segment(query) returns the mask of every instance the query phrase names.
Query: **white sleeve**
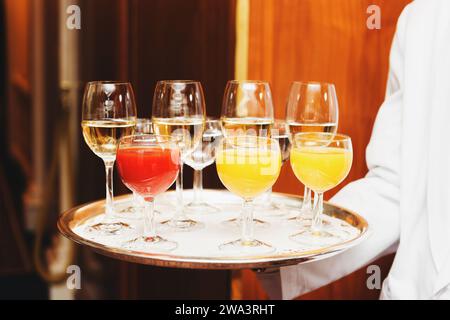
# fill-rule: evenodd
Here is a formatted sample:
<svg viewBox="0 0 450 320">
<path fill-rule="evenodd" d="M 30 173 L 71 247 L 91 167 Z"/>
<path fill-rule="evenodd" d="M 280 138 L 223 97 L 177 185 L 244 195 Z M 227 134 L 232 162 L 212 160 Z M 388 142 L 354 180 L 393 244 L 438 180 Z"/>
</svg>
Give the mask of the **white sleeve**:
<svg viewBox="0 0 450 320">
<path fill-rule="evenodd" d="M 372 233 L 370 237 L 357 246 L 341 254 L 319 261 L 282 268 L 277 272 L 270 274 L 260 274 L 259 278 L 271 298 L 291 299 L 337 280 L 357 270 L 382 256 L 395 251 L 399 236 L 400 223 L 399 218 L 399 186 L 400 142 L 402 103 L 403 47 L 404 30 L 406 22 L 407 7 L 399 18 L 390 56 L 390 66 L 386 98 L 377 115 L 370 142 L 366 151 L 367 164 L 369 171 L 365 177 L 348 185 L 329 201 L 356 212 L 368 219 Z"/>
</svg>

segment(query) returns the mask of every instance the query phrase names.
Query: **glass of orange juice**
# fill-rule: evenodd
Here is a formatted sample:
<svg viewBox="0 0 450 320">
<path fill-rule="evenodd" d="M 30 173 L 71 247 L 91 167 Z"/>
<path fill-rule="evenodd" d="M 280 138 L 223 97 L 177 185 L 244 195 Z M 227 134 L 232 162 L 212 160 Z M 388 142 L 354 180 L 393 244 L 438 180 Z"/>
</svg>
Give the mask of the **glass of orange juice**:
<svg viewBox="0 0 450 320">
<path fill-rule="evenodd" d="M 335 187 L 343 181 L 347 176 L 351 168 L 353 156 L 351 138 L 345 135 L 340 134 L 317 132 L 307 132 L 294 135 L 290 158 L 292 168 L 297 179 L 316 193 L 313 211 L 313 216 L 310 228 L 293 235 L 289 237 L 293 240 L 302 243 L 309 243 L 311 239 L 317 243 L 319 235 L 321 240 L 325 242 L 339 236 L 331 227 L 326 229 L 322 227 L 323 204 L 323 193 Z"/>
<path fill-rule="evenodd" d="M 241 213 L 241 237 L 237 240 L 225 243 L 220 245 L 220 249 L 228 252 L 234 255 L 248 255 L 266 253 L 276 250 L 271 245 L 255 239 L 254 236 L 254 217 L 253 202 L 254 198 L 262 194 L 273 186 L 279 176 L 281 165 L 281 154 L 278 141 L 267 137 L 247 136 L 234 136 L 232 137 L 224 138 L 217 148 L 216 155 L 216 166 L 219 177 L 222 182 L 229 191 L 237 195 L 243 199 L 243 207 Z"/>
</svg>

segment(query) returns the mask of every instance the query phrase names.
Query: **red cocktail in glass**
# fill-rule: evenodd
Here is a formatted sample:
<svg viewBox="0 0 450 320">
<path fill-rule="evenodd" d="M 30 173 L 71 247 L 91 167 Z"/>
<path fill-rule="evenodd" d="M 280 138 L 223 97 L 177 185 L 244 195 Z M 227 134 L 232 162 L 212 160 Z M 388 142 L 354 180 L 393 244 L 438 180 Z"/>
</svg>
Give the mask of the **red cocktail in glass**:
<svg viewBox="0 0 450 320">
<path fill-rule="evenodd" d="M 127 243 L 127 247 L 131 249 L 146 250 L 168 251 L 174 249 L 178 246 L 175 242 L 169 241 L 157 235 L 154 214 L 154 197 L 166 191 L 173 183 L 178 175 L 180 163 L 180 157 L 179 150 L 175 142 L 169 136 L 143 135 L 126 136 L 121 139 L 117 151 L 117 164 L 122 180 L 127 187 L 145 199 L 144 219 L 144 232 L 142 236 L 132 240 Z"/>
</svg>

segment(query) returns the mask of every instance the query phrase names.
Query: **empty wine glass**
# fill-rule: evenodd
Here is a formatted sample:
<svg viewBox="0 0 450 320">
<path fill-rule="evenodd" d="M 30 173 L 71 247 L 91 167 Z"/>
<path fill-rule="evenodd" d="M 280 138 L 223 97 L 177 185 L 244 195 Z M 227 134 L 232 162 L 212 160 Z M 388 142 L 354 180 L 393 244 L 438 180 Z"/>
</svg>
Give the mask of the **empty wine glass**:
<svg viewBox="0 0 450 320">
<path fill-rule="evenodd" d="M 213 164 L 215 160 L 216 148 L 222 138 L 222 133 L 220 123 L 218 119 L 207 118 L 204 129 L 202 142 L 194 149 L 194 151 L 187 155 L 185 159 L 185 163 L 194 169 L 193 192 L 193 201 L 185 206 L 189 213 L 203 214 L 219 212 L 219 209 L 207 203 L 203 199 L 203 181 L 202 170 L 208 166 Z"/>
</svg>

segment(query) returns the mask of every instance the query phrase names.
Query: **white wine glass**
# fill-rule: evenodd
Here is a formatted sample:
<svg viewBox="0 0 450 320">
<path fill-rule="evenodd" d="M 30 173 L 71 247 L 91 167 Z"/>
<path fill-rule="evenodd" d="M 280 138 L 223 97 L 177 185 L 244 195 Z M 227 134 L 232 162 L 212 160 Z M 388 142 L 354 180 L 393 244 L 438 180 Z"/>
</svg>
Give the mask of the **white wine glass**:
<svg viewBox="0 0 450 320">
<path fill-rule="evenodd" d="M 274 122 L 274 111 L 272 95 L 269 83 L 262 81 L 245 80 L 245 81 L 232 80 L 227 82 L 222 103 L 221 120 L 222 129 L 225 137 L 234 136 L 242 136 L 249 135 L 265 137 L 269 137 L 271 128 Z"/>
<path fill-rule="evenodd" d="M 123 136 L 133 134 L 136 123 L 136 105 L 133 90 L 131 84 L 126 82 L 102 81 L 89 82 L 86 86 L 83 99 L 82 112 L 82 120 L 81 124 L 83 133 L 84 140 L 92 151 L 104 161 L 106 172 L 106 192 L 105 215 L 101 222 L 95 224 L 88 227 L 90 231 L 103 235 L 113 235 L 122 233 L 126 230 L 131 228 L 129 224 L 117 219 L 114 214 L 113 193 L 113 170 L 116 157 L 116 152 L 119 139 Z"/>
<path fill-rule="evenodd" d="M 339 113 L 338 101 L 334 84 L 329 83 L 308 81 L 295 81 L 291 85 L 286 108 L 286 121 L 289 128 L 291 140 L 295 134 L 303 132 L 311 132 L 336 133 L 338 125 Z M 290 219 L 302 224 L 311 219 L 312 213 L 311 189 L 305 185 L 303 201 L 300 210 L 296 209 L 297 213 L 296 216 Z"/>
<path fill-rule="evenodd" d="M 181 154 L 181 160 L 180 171 L 177 178 L 176 183 L 177 207 L 173 216 L 170 220 L 162 222 L 162 224 L 176 231 L 189 231 L 203 227 L 203 224 L 188 217 L 184 209 L 183 198 L 183 165 L 186 159 L 189 155 L 201 143 L 202 139 L 205 121 L 205 102 L 202 85 L 199 81 L 185 80 L 165 80 L 157 83 L 153 98 L 152 115 L 153 130 L 156 135 L 168 135 L 173 137 L 177 141 Z"/>
<path fill-rule="evenodd" d="M 195 214 L 203 214 L 216 213 L 220 211 L 220 209 L 205 202 L 203 198 L 203 177 L 202 170 L 208 166 L 212 165 L 214 163 L 216 155 L 216 148 L 221 141 L 222 137 L 222 133 L 219 119 L 207 118 L 205 123 L 205 127 L 203 132 L 202 141 L 185 159 L 185 163 L 194 169 L 193 190 L 193 198 L 192 202 L 186 205 L 187 212 Z"/>
</svg>

